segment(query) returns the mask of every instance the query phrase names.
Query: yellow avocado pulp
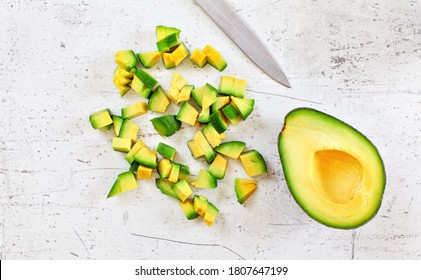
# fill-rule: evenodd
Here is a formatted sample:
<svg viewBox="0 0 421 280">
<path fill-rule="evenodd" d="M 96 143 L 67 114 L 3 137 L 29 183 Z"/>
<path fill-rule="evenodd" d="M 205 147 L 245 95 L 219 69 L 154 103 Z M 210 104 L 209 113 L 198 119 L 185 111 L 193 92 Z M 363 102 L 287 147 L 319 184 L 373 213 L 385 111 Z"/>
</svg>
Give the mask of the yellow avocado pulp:
<svg viewBox="0 0 421 280">
<path fill-rule="evenodd" d="M 385 185 L 385 174 L 383 162 L 376 148 L 364 135 L 345 123 L 331 116 L 309 108 L 299 108 L 292 111 L 286 116 L 284 126 L 279 136 L 278 143 L 279 153 L 288 187 L 295 200 L 308 215 L 321 223 L 331 227 L 340 228 L 354 228 L 362 225 L 371 219 L 377 212 L 381 203 Z"/>
<path fill-rule="evenodd" d="M 362 166 L 354 157 L 344 152 L 336 150 L 322 150 L 317 152 L 314 154 L 313 167 L 313 178 L 315 187 L 318 188 L 320 195 L 324 196 L 327 199 L 334 203 L 341 204 L 345 204 L 351 201 L 355 196 L 356 192 L 361 185 L 362 177 Z"/>
</svg>

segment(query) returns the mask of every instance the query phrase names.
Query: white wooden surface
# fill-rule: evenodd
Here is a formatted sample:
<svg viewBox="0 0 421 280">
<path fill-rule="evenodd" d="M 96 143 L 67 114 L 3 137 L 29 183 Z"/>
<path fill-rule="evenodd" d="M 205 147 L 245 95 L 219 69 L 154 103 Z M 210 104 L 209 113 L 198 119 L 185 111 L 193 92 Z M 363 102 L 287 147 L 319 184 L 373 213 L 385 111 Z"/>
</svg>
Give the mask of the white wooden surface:
<svg viewBox="0 0 421 280">
<path fill-rule="evenodd" d="M 0 167 L 0 259 L 335 259 L 420 259 L 421 251 L 421 119 L 421 32 L 420 1 L 336 1 L 296 0 L 230 1 L 243 18 L 255 29 L 280 62 L 294 88 L 288 90 L 274 82 L 260 71 L 191 0 L 141 1 L 11 1 L 1 0 L 0 5 L 0 100 L 1 104 Z M 230 161 L 228 175 L 215 190 L 202 191 L 220 208 L 221 213 L 213 227 L 208 228 L 201 220 L 186 221 L 176 202 L 158 192 L 152 180 L 139 183 L 139 189 L 109 200 L 105 197 L 117 174 L 129 168 L 122 154 L 112 151 L 110 144 L 112 134 L 93 130 L 88 121 L 89 113 L 107 106 L 116 113 L 121 107 L 142 99 L 132 92 L 122 99 L 112 84 L 113 56 L 118 49 L 133 49 L 137 52 L 155 50 L 154 27 L 160 24 L 179 27 L 182 31 L 181 37 L 190 50 L 211 43 L 227 58 L 229 65 L 224 73 L 248 79 L 248 96 L 256 99 L 256 108 L 250 120 L 228 130 L 228 140 L 244 139 L 249 147 L 258 149 L 267 160 L 270 175 L 259 178 L 257 193 L 243 206 L 236 203 L 232 180 L 245 174 L 238 162 Z M 387 184 L 381 209 L 373 220 L 361 228 L 346 231 L 327 228 L 313 221 L 298 207 L 287 190 L 278 155 L 276 143 L 286 112 L 301 105 L 316 108 L 346 121 L 367 135 L 377 146 L 384 160 L 387 173 Z M 197 87 L 207 82 L 217 86 L 221 74 L 210 66 L 200 69 L 186 61 L 176 69 Z M 192 159 L 184 143 L 193 136 L 194 129 L 186 128 L 165 142 L 179 147 L 178 161 L 189 164 L 195 174 L 207 164 Z M 154 113 L 133 120 L 141 126 L 140 136 L 153 148 L 161 140 L 148 121 Z M 166 90 L 173 72 L 164 69 L 161 62 L 151 70 Z"/>
</svg>

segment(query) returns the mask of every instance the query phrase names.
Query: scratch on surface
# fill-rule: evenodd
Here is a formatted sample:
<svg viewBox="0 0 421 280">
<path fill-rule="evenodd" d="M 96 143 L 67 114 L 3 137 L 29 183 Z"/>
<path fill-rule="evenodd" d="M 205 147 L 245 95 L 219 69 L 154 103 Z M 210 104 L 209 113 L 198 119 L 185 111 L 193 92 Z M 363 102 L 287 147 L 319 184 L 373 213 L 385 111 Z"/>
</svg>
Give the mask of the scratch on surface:
<svg viewBox="0 0 421 280">
<path fill-rule="evenodd" d="M 89 259 L 90 255 L 90 254 L 88 249 L 84 242 L 81 238 L 76 230 L 74 230 L 74 231 L 78 238 L 81 242 L 88 256 Z"/>
<path fill-rule="evenodd" d="M 355 244 L 356 232 L 357 231 L 353 230 L 352 235 L 351 246 L 352 244 L 351 251 L 351 260 L 354 260 L 355 254 Z"/>
<path fill-rule="evenodd" d="M 249 89 L 246 90 L 252 92 L 264 94 L 274 96 L 285 98 L 289 99 L 302 101 L 305 102 L 314 104 L 323 105 L 323 103 L 300 98 L 289 96 L 278 94 L 266 92 L 260 91 Z"/>
<path fill-rule="evenodd" d="M 240 258 L 240 259 L 244 260 L 246 259 L 233 250 L 226 246 L 214 243 L 208 243 L 210 244 L 204 243 L 196 243 L 183 241 L 165 238 L 145 235 L 133 233 L 129 233 L 134 236 L 146 238 L 150 239 L 159 240 L 176 243 L 181 244 L 196 246 L 216 247 L 224 248 L 225 249 L 231 252 Z"/>
</svg>

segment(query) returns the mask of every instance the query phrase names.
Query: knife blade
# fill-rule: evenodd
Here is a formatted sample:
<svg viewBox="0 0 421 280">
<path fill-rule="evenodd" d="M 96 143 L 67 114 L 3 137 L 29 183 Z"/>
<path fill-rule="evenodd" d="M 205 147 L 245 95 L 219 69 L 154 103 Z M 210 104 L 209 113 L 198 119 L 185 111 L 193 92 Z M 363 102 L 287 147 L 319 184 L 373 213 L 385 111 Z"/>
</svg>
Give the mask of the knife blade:
<svg viewBox="0 0 421 280">
<path fill-rule="evenodd" d="M 279 65 L 268 49 L 262 42 L 257 35 L 241 17 L 237 13 L 226 0 L 194 0 L 197 4 L 233 41 L 258 67 L 276 81 L 289 88 L 291 87 L 287 78 Z"/>
</svg>

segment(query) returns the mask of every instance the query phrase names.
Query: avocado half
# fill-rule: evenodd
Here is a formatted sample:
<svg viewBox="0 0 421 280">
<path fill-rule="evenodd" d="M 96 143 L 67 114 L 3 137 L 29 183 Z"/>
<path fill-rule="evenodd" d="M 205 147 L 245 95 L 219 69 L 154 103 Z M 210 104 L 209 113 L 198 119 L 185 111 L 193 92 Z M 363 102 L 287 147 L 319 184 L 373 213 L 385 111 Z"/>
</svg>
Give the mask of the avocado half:
<svg viewBox="0 0 421 280">
<path fill-rule="evenodd" d="M 334 117 L 319 111 L 308 108 L 297 108 L 288 113 L 278 139 L 278 148 L 287 184 L 292 195 L 301 208 L 313 219 L 327 226 L 335 228 L 348 229 L 359 227 L 374 217 L 380 207 L 385 187 L 386 178 L 384 164 L 376 147 L 361 133 L 349 125 Z"/>
</svg>

